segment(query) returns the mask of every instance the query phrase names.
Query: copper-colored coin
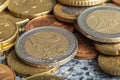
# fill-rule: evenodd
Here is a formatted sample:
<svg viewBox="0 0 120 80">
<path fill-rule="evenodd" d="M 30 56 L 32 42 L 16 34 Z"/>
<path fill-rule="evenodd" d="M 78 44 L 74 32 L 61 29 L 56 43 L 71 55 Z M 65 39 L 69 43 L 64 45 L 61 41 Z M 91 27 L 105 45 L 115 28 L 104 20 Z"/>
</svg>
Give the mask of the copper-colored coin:
<svg viewBox="0 0 120 80">
<path fill-rule="evenodd" d="M 25 31 L 27 31 L 37 27 L 48 26 L 54 26 L 63 28 L 68 30 L 72 32 L 74 31 L 74 25 L 72 24 L 64 23 L 56 20 L 56 18 L 52 15 L 43 15 L 45 16 L 40 16 L 33 19 L 29 22 L 28 23 L 25 28 Z"/>
<path fill-rule="evenodd" d="M 120 5 L 120 0 L 113 0 L 113 2 L 119 5 Z"/>
<path fill-rule="evenodd" d="M 93 42 L 86 38 L 81 34 L 79 33 L 75 33 L 76 38 L 77 36 L 78 42 L 78 51 L 76 57 L 80 59 L 89 59 L 96 58 L 97 54 L 97 52 L 94 46 Z"/>
<path fill-rule="evenodd" d="M 0 80 L 15 80 L 15 74 L 10 68 L 3 64 L 0 64 Z"/>
</svg>

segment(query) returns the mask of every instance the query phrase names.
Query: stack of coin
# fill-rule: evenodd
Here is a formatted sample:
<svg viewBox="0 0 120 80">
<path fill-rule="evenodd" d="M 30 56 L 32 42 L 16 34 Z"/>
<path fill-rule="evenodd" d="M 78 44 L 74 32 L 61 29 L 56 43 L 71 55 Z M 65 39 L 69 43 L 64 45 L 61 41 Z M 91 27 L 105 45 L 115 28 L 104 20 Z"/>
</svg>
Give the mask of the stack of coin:
<svg viewBox="0 0 120 80">
<path fill-rule="evenodd" d="M 54 9 L 54 14 L 58 20 L 62 21 L 63 22 L 76 23 L 77 22 L 77 18 L 79 14 L 80 14 L 86 9 L 92 7 L 90 6 L 100 5 L 106 2 L 108 0 L 58 0 L 59 3 L 61 3 L 61 4 L 57 4 Z"/>
<path fill-rule="evenodd" d="M 98 6 L 100 7 L 95 7 L 85 10 L 78 18 L 78 24 L 80 29 L 79 29 L 82 34 L 88 38 L 94 40 L 95 42 L 95 46 L 97 50 L 101 53 L 98 58 L 98 62 L 101 69 L 107 73 L 112 74 L 110 75 L 115 75 L 119 76 L 120 71 L 118 67 L 120 66 L 118 65 L 113 65 L 116 64 L 114 63 L 119 64 L 119 61 L 118 61 L 120 57 L 120 47 L 119 49 L 120 41 L 120 32 L 119 28 L 120 30 L 119 24 L 120 26 L 120 8 L 115 6 Z"/>
<path fill-rule="evenodd" d="M 9 19 L 4 17 L 0 17 L 0 52 L 3 53 L 7 51 L 12 47 L 15 45 L 16 40 L 18 36 L 18 29 L 15 24 L 14 22 Z"/>
</svg>

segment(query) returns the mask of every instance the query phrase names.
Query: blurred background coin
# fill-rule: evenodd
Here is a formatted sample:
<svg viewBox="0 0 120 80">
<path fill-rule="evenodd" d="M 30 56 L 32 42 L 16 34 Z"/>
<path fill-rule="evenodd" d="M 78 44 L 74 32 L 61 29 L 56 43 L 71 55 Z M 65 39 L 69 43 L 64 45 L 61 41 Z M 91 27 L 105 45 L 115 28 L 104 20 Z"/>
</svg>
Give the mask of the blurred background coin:
<svg viewBox="0 0 120 80">
<path fill-rule="evenodd" d="M 97 53 L 98 53 L 95 48 L 93 42 L 86 38 L 81 34 L 79 33 L 75 33 L 76 38 L 77 36 L 78 44 L 78 50 L 76 56 L 76 58 L 81 59 L 92 59 L 97 57 Z"/>
<path fill-rule="evenodd" d="M 3 64 L 0 64 L 0 80 L 17 80 L 15 78 L 16 76 L 14 72 L 7 66 Z"/>
<path fill-rule="evenodd" d="M 51 12 L 53 8 L 56 3 L 56 1 L 54 0 L 11 0 L 9 6 L 8 4 L 8 9 L 11 13 L 13 15 L 17 17 L 24 18 L 34 18 L 34 17 L 42 15 L 47 14 Z"/>
<path fill-rule="evenodd" d="M 25 27 L 25 31 L 27 31 L 37 27 L 48 26 L 54 26 L 58 27 L 63 28 L 72 32 L 74 31 L 74 25 L 73 24 L 65 23 L 61 22 L 56 19 L 54 15 L 43 15 L 45 16 L 40 16 L 35 18 L 28 22 L 26 26 Z"/>
</svg>

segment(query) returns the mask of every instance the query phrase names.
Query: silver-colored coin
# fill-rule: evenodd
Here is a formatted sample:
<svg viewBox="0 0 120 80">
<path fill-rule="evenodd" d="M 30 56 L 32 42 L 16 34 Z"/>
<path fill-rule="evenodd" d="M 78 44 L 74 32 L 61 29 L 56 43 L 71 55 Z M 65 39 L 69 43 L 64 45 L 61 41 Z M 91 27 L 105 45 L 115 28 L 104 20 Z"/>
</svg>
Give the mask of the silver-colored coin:
<svg viewBox="0 0 120 80">
<path fill-rule="evenodd" d="M 115 6 L 96 6 L 98 7 L 93 7 L 86 10 L 80 15 L 79 14 L 78 20 L 78 24 L 82 33 L 87 37 L 93 40 L 100 42 L 109 43 L 113 43 L 120 42 L 120 18 L 119 19 L 120 15 L 120 8 Z"/>
<path fill-rule="evenodd" d="M 64 64 L 71 60 L 76 54 L 78 47 L 78 43 L 76 37 L 70 32 L 64 29 L 56 27 L 48 26 L 44 26 L 46 27 L 41 27 L 33 29 L 27 32 L 20 37 L 17 42 L 15 46 L 16 51 L 18 56 L 26 63 L 30 65 L 39 67 L 39 65 L 52 65 L 50 66 L 60 65 Z"/>
</svg>

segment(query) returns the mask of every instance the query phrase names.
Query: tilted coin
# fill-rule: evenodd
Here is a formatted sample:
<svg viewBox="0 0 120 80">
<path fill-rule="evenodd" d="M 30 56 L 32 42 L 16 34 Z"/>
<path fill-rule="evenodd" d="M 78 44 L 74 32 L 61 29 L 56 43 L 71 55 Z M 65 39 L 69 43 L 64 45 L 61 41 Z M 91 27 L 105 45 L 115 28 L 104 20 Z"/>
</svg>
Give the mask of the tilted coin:
<svg viewBox="0 0 120 80">
<path fill-rule="evenodd" d="M 24 76 L 34 75 L 39 73 L 40 74 L 50 74 L 56 71 L 58 68 L 57 66 L 53 67 L 45 66 L 40 66 L 39 68 L 35 67 L 32 67 L 21 62 L 16 54 L 15 50 L 13 51 L 8 55 L 7 60 L 8 65 L 17 73 Z"/>
<path fill-rule="evenodd" d="M 120 5 L 120 0 L 112 0 L 114 3 Z"/>
<path fill-rule="evenodd" d="M 38 67 L 40 66 L 38 65 L 49 65 L 53 66 L 56 65 L 60 65 L 64 64 L 72 59 L 76 54 L 78 47 L 77 39 L 76 38 L 70 31 L 57 27 L 47 26 L 43 26 L 45 27 L 41 27 L 33 29 L 29 31 L 28 31 L 19 38 L 16 44 L 15 48 L 18 56 L 27 64 L 32 66 L 34 65 Z"/>
<path fill-rule="evenodd" d="M 0 12 L 1 12 L 7 7 L 10 2 L 10 0 L 0 0 Z"/>
<path fill-rule="evenodd" d="M 78 15 L 82 13 L 85 9 L 90 8 L 88 7 L 81 7 L 67 6 L 59 4 L 57 4 L 54 9 L 54 14 L 57 19 L 63 22 L 76 23 Z"/>
<path fill-rule="evenodd" d="M 93 42 L 86 38 L 81 34 L 79 33 L 75 33 L 76 38 L 77 36 L 78 44 L 78 50 L 76 56 L 77 58 L 82 59 L 89 59 L 96 58 L 97 57 L 97 53 L 98 53 L 95 48 Z"/>
<path fill-rule="evenodd" d="M 10 4 L 8 6 L 9 11 L 15 16 L 17 17 L 24 18 L 34 18 L 34 17 L 46 14 L 50 13 L 54 6 L 56 2 L 55 0 L 11 0 Z"/>
<path fill-rule="evenodd" d="M 0 80 L 15 80 L 15 76 L 16 77 L 14 72 L 7 66 L 3 64 L 0 64 Z"/>
<path fill-rule="evenodd" d="M 54 26 L 66 29 L 72 32 L 74 31 L 74 25 L 73 24 L 63 23 L 57 20 L 56 19 L 54 15 L 43 15 L 45 16 L 40 16 L 35 18 L 28 22 L 26 26 L 25 27 L 25 31 L 27 31 L 37 27 L 48 26 Z"/>
<path fill-rule="evenodd" d="M 78 20 L 78 24 L 81 32 L 87 37 L 93 40 L 100 42 L 109 43 L 113 43 L 120 42 L 120 32 L 119 28 L 120 30 L 119 24 L 120 26 L 120 8 L 115 6 L 100 6 L 96 7 L 93 7 L 86 10 L 79 16 Z"/>
<path fill-rule="evenodd" d="M 108 0 L 57 0 L 62 4 L 63 4 L 71 6 L 91 6 L 101 4 L 106 2 Z"/>
<path fill-rule="evenodd" d="M 120 63 L 120 56 L 115 56 L 117 57 L 112 56 L 100 55 L 99 55 L 98 59 L 98 63 L 101 69 L 102 70 L 107 73 L 112 75 L 119 76 L 120 76 L 120 67 L 119 69 Z"/>
<path fill-rule="evenodd" d="M 25 31 L 22 29 L 24 24 L 25 24 L 30 20 L 28 19 L 24 19 L 18 18 L 12 15 L 6 10 L 1 12 L 0 13 L 0 17 L 8 18 L 9 19 L 15 23 L 18 28 L 19 26 L 19 31 Z"/>
<path fill-rule="evenodd" d="M 26 80 L 65 80 L 63 78 L 53 75 L 33 75 L 35 76 L 31 76 L 25 79 Z"/>
<path fill-rule="evenodd" d="M 112 44 L 108 43 L 110 44 L 104 43 L 100 43 L 96 42 L 95 45 L 96 49 L 100 52 L 106 55 L 111 55 L 116 56 L 120 55 L 120 43 L 112 43 L 114 44 L 110 43 Z"/>
<path fill-rule="evenodd" d="M 0 47 L 4 47 L 3 46 L 7 45 L 15 40 L 17 36 L 18 30 L 18 29 L 15 24 L 15 23 L 10 20 L 9 19 L 4 17 L 0 17 Z"/>
</svg>

